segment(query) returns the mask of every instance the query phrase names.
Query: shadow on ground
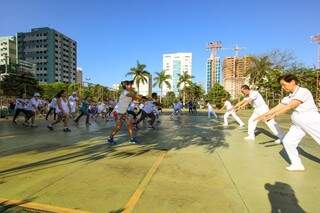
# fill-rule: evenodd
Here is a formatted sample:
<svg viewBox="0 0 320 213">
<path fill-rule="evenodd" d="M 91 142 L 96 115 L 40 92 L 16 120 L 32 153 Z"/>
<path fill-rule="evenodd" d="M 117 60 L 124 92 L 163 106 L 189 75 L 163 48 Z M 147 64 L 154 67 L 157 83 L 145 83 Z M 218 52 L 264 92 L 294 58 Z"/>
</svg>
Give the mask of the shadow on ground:
<svg viewBox="0 0 320 213">
<path fill-rule="evenodd" d="M 264 187 L 268 192 L 268 196 L 271 207 L 271 212 L 274 213 L 302 213 L 306 212 L 299 204 L 298 200 L 295 194 L 295 192 L 290 185 L 282 182 L 276 182 L 273 184 L 268 183 L 264 185 Z"/>
<path fill-rule="evenodd" d="M 82 134 L 71 137 L 64 137 L 67 142 L 63 141 L 59 141 L 53 144 L 43 143 L 34 144 L 30 147 L 23 147 L 18 150 L 10 150 L 10 152 L 5 151 L 0 152 L 0 157 L 32 151 L 31 155 L 34 153 L 52 152 L 70 149 L 70 152 L 42 160 L 2 170 L 0 170 L 0 177 L 3 178 L 25 173 L 37 171 L 49 168 L 61 166 L 78 162 L 84 162 L 87 164 L 109 157 L 114 158 L 121 158 L 136 157 L 152 151 L 177 150 L 191 146 L 203 146 L 208 153 L 214 152 L 217 148 L 222 147 L 227 148 L 228 144 L 225 141 L 225 134 L 229 134 L 219 123 L 195 116 L 183 116 L 172 122 L 167 116 L 163 116 L 163 121 L 156 130 L 148 129 L 144 127 L 138 132 L 138 139 L 142 142 L 138 145 L 130 145 L 126 143 L 127 139 L 126 133 L 116 138 L 119 143 L 119 146 L 110 146 L 105 143 L 106 135 L 110 133 L 111 127 L 107 131 L 101 130 L 87 134 Z M 237 127 L 230 126 L 227 130 L 231 130 Z M 91 140 L 89 142 L 81 143 L 87 140 Z M 51 135 L 51 140 L 56 140 Z M 125 128 L 121 133 L 125 132 Z"/>
</svg>

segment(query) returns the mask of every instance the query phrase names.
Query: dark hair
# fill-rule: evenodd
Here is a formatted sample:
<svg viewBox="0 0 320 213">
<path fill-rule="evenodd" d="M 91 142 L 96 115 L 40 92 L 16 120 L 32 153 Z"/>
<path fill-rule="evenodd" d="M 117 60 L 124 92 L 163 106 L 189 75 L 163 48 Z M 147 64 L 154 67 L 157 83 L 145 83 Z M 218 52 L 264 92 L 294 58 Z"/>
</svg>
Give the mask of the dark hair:
<svg viewBox="0 0 320 213">
<path fill-rule="evenodd" d="M 241 89 L 250 90 L 250 87 L 247 85 L 243 85 L 242 84 Z"/>
<path fill-rule="evenodd" d="M 292 81 L 292 80 L 295 81 L 296 84 L 300 83 L 299 82 L 298 78 L 294 75 L 292 74 L 286 74 L 284 75 L 283 75 L 278 78 L 278 80 L 279 84 L 281 80 L 283 80 L 288 83 Z"/>
<path fill-rule="evenodd" d="M 158 93 L 154 92 L 150 95 L 154 98 L 157 98 L 157 94 Z"/>
<path fill-rule="evenodd" d="M 57 92 L 56 98 L 60 98 L 65 91 L 66 90 L 61 90 L 58 94 Z"/>
</svg>

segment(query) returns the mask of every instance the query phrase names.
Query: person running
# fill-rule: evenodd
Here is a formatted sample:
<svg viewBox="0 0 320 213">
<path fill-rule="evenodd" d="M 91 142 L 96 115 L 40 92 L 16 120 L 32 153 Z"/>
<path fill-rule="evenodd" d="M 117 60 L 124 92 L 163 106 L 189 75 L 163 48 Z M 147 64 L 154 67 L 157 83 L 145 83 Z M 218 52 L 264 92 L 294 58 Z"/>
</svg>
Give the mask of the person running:
<svg viewBox="0 0 320 213">
<path fill-rule="evenodd" d="M 222 100 L 226 101 L 224 102 L 224 106 L 219 110 L 222 111 L 225 107 L 227 111 L 225 112 L 224 117 L 224 125 L 222 126 L 228 126 L 228 118 L 231 114 L 232 116 L 237 122 L 240 126 L 240 128 L 244 127 L 245 124 L 242 121 L 236 113 L 234 109 L 234 108 L 231 103 L 228 99 L 227 97 Z"/>
<path fill-rule="evenodd" d="M 86 117 L 86 125 L 90 125 L 89 118 L 90 120 L 89 108 L 90 103 L 88 102 L 90 101 L 88 96 L 84 98 L 81 103 L 80 108 L 80 113 L 76 119 L 74 121 L 76 124 L 77 126 L 79 123 L 79 121 L 81 117 L 85 115 Z"/>
<path fill-rule="evenodd" d="M 46 120 L 48 120 L 48 118 L 53 111 L 54 117 L 53 121 L 54 120 L 56 120 L 56 112 L 57 102 L 57 98 L 55 97 L 53 98 L 52 99 L 49 105 L 49 110 L 47 114 L 46 115 Z"/>
<path fill-rule="evenodd" d="M 210 120 L 212 114 L 215 118 L 216 119 L 218 119 L 218 117 L 214 111 L 212 105 L 208 102 L 210 101 L 206 101 L 206 105 L 208 109 L 208 117 Z"/>
<path fill-rule="evenodd" d="M 255 140 L 255 130 L 258 123 L 258 121 L 254 120 L 263 114 L 269 111 L 269 107 L 268 106 L 265 102 L 262 96 L 259 92 L 255 90 L 251 90 L 248 85 L 245 85 L 241 86 L 241 92 L 246 96 L 243 100 L 236 104 L 234 108 L 236 112 L 241 109 L 250 104 L 252 104 L 254 110 L 251 116 L 248 121 L 248 136 L 244 138 L 247 140 Z M 274 135 L 278 137 L 278 139 L 274 142 L 276 143 L 280 143 L 284 136 L 285 135 L 283 131 L 280 127 L 275 121 L 274 119 L 269 119 L 271 120 L 265 121 L 265 122 Z"/>
<path fill-rule="evenodd" d="M 119 98 L 117 113 L 118 114 L 118 118 L 110 136 L 109 137 L 106 142 L 112 145 L 114 145 L 117 143 L 114 141 L 114 137 L 122 127 L 122 122 L 125 122 L 127 126 L 130 139 L 129 143 L 135 144 L 137 141 L 134 137 L 133 135 L 132 124 L 129 118 L 128 117 L 127 110 L 129 105 L 132 101 L 135 98 L 139 98 L 133 90 L 133 81 L 122 81 L 121 84 L 124 90 L 122 92 Z"/>
<path fill-rule="evenodd" d="M 138 121 L 133 124 L 137 125 L 146 118 L 148 117 L 150 118 L 149 125 L 150 125 L 149 128 L 151 128 L 155 129 L 154 125 L 156 118 L 156 116 L 154 112 L 156 106 L 155 101 L 155 100 L 157 97 L 157 93 L 152 93 L 152 98 L 148 100 L 146 100 L 143 108 L 142 109 L 141 117 L 137 120 Z"/>
<path fill-rule="evenodd" d="M 173 105 L 173 111 L 171 115 L 170 116 L 171 119 L 176 119 L 176 116 L 180 114 L 181 114 L 183 108 L 182 99 L 179 99 L 181 100 L 175 102 Z"/>
<path fill-rule="evenodd" d="M 41 102 L 40 99 L 40 95 L 39 93 L 35 93 L 33 97 L 29 100 L 26 106 L 26 119 L 24 124 L 25 126 L 38 127 L 35 124 L 35 118 L 38 111 L 39 113 L 39 109 L 38 108 Z M 29 125 L 29 121 L 31 118 L 31 125 Z"/>
<path fill-rule="evenodd" d="M 191 100 L 188 102 L 189 114 L 191 114 L 189 113 L 193 114 L 193 110 L 194 106 L 193 107 L 193 102 Z"/>
<path fill-rule="evenodd" d="M 56 112 L 58 116 L 57 120 L 47 126 L 47 127 L 49 130 L 53 130 L 53 126 L 63 121 L 64 126 L 63 131 L 65 132 L 69 132 L 71 131 L 68 126 L 68 124 L 70 113 L 70 106 L 68 103 L 67 94 L 65 90 L 61 90 L 56 96 L 57 99 L 57 103 Z"/>
<path fill-rule="evenodd" d="M 319 145 L 320 143 L 320 116 L 319 112 L 312 95 L 310 91 L 306 88 L 300 87 L 297 77 L 291 74 L 287 74 L 279 77 L 278 81 L 281 85 L 284 91 L 289 92 L 289 95 L 282 99 L 281 103 L 267 112 L 261 115 L 254 120 L 259 121 L 268 121 L 275 118 L 279 115 L 287 112 L 293 110 L 291 117 L 292 122 L 291 126 L 289 130 L 283 139 L 282 142 L 291 162 L 290 166 L 286 167 L 287 170 L 292 171 L 302 171 L 305 169 L 301 161 L 297 148 L 302 139 L 306 133 L 310 135 Z"/>
<path fill-rule="evenodd" d="M 78 101 L 77 92 L 74 91 L 70 97 L 69 95 L 68 102 L 70 106 L 70 113 L 73 118 L 74 118 L 77 111 L 77 105 Z"/>
<path fill-rule="evenodd" d="M 27 102 L 28 102 L 26 98 L 26 94 L 24 93 L 21 98 L 17 98 L 15 102 L 15 112 L 12 122 L 13 124 L 17 124 L 16 122 L 16 118 L 18 117 L 21 112 L 25 115 L 25 119 L 26 117 L 26 113 L 27 115 L 26 108 Z"/>
</svg>

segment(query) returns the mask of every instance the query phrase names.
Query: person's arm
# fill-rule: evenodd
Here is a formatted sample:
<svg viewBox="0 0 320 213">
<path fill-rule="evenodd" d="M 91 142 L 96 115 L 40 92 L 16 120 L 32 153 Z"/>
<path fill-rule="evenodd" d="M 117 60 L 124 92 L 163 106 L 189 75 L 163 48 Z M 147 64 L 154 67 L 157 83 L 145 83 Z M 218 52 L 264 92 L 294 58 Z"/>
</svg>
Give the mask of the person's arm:
<svg viewBox="0 0 320 213">
<path fill-rule="evenodd" d="M 292 100 L 289 104 L 285 105 L 286 104 L 280 104 L 275 107 L 271 110 L 263 115 L 257 118 L 256 120 L 260 121 L 267 121 L 274 118 L 275 117 L 279 115 L 287 112 L 298 107 L 302 102 L 298 100 L 294 99 L 296 100 Z M 271 111 L 273 112 L 270 112 Z"/>
<path fill-rule="evenodd" d="M 246 106 L 250 104 L 251 103 L 251 99 L 245 99 L 241 101 L 234 106 L 234 110 L 237 111 L 244 108 Z"/>
</svg>

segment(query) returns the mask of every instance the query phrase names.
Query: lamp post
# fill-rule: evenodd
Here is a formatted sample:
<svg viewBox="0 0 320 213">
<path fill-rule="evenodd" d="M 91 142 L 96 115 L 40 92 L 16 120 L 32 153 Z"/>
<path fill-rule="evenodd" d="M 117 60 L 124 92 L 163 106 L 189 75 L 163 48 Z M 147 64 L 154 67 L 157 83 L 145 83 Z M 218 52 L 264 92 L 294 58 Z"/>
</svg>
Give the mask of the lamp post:
<svg viewBox="0 0 320 213">
<path fill-rule="evenodd" d="M 320 101 L 319 98 L 319 77 L 320 61 L 320 32 L 319 34 L 312 36 L 311 35 L 311 40 L 315 43 L 316 43 L 318 47 L 317 48 L 317 59 L 316 76 L 316 102 L 318 105 Z"/>
</svg>

